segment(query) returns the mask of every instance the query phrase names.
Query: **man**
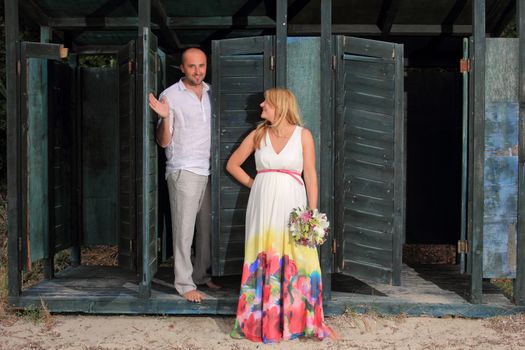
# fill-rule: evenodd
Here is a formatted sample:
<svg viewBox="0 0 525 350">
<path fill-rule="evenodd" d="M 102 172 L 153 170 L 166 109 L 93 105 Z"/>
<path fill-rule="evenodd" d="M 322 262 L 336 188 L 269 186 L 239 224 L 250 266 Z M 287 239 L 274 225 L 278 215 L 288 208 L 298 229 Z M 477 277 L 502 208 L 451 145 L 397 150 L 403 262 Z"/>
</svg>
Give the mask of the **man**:
<svg viewBox="0 0 525 350">
<path fill-rule="evenodd" d="M 159 102 L 151 93 L 149 97 L 149 106 L 160 116 L 156 134 L 158 144 L 166 150 L 166 176 L 170 201 L 173 232 L 173 237 L 175 288 L 186 300 L 193 302 L 201 302 L 204 295 L 197 290 L 196 284 L 205 284 L 212 289 L 221 288 L 213 283 L 207 271 L 211 264 L 210 252 L 211 244 L 210 194 L 208 177 L 210 172 L 211 121 L 210 86 L 203 81 L 206 73 L 207 61 L 205 53 L 199 49 L 191 48 L 184 51 L 180 68 L 184 75 L 182 79 L 162 92 Z M 195 243 L 195 266 L 191 261 L 191 249 L 195 227 L 197 232 Z"/>
</svg>

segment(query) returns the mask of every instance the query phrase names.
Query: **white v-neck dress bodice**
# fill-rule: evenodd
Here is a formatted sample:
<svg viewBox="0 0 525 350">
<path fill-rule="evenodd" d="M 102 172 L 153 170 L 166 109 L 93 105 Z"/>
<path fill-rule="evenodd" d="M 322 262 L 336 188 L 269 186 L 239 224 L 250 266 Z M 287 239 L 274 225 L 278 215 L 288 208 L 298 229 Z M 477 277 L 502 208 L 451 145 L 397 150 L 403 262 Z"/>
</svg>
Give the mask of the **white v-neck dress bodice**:
<svg viewBox="0 0 525 350">
<path fill-rule="evenodd" d="M 295 128 L 283 149 L 277 154 L 274 149 L 268 132 L 265 134 L 263 142 L 261 142 L 261 147 L 255 151 L 256 170 L 273 169 L 284 169 L 302 172 L 303 168 L 302 146 L 301 137 L 303 128 L 297 125 Z"/>
</svg>

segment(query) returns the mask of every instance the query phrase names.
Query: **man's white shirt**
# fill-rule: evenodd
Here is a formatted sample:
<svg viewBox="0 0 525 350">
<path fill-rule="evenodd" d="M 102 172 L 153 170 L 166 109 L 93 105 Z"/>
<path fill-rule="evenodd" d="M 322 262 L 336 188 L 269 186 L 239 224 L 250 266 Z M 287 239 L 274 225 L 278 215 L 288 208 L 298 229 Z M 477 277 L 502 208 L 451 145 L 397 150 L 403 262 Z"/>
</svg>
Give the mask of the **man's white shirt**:
<svg viewBox="0 0 525 350">
<path fill-rule="evenodd" d="M 210 86 L 203 82 L 203 89 L 202 98 L 200 101 L 195 93 L 185 87 L 183 82 L 183 78 L 162 92 L 159 99 L 165 96 L 168 101 L 170 111 L 167 120 L 172 138 L 165 150 L 167 160 L 166 163 L 166 176 L 178 170 L 187 170 L 199 175 L 209 176 L 210 172 L 211 123 L 211 119 Z M 161 119 L 159 122 L 166 122 Z"/>
</svg>

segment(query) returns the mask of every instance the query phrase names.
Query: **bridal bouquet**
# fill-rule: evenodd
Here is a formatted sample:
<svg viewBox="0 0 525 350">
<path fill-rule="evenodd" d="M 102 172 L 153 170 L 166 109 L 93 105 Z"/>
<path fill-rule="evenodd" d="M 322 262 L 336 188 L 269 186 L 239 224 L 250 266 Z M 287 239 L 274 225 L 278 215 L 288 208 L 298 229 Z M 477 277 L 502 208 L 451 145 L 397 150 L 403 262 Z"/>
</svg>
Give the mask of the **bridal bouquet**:
<svg viewBox="0 0 525 350">
<path fill-rule="evenodd" d="M 307 208 L 297 207 L 299 208 L 294 208 L 290 214 L 289 223 L 289 229 L 293 239 L 297 244 L 312 247 L 316 247 L 322 245 L 326 240 L 329 229 L 329 223 L 326 214 L 319 212 L 317 209 L 313 210 Z"/>
</svg>

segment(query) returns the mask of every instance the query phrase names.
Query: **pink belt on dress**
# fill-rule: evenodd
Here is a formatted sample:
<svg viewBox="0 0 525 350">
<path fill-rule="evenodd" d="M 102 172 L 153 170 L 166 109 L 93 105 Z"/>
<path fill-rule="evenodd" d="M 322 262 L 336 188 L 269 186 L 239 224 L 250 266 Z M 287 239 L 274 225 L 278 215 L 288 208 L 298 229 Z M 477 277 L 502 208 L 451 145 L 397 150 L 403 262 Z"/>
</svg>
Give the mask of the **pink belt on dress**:
<svg viewBox="0 0 525 350">
<path fill-rule="evenodd" d="M 274 172 L 287 174 L 289 175 L 296 180 L 299 184 L 304 185 L 304 184 L 301 178 L 301 172 L 292 170 L 282 169 L 265 169 L 257 171 L 258 175 L 259 173 L 263 173 Z"/>
</svg>

